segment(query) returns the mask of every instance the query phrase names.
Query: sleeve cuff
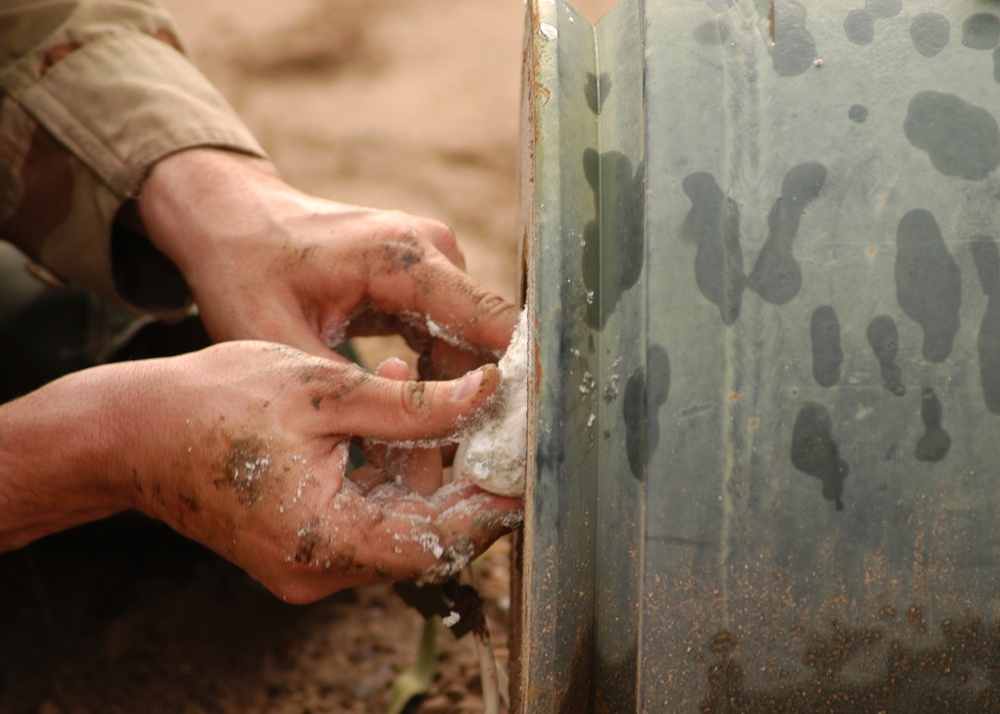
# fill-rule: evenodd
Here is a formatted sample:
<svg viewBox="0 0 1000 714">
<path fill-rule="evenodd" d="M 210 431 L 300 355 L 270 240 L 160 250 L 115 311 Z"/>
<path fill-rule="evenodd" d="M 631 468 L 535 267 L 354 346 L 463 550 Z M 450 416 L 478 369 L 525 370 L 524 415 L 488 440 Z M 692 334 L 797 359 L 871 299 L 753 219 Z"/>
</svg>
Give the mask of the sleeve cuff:
<svg viewBox="0 0 1000 714">
<path fill-rule="evenodd" d="M 191 298 L 180 272 L 138 231 L 116 221 L 124 204 L 137 194 L 152 164 L 166 156 L 189 148 L 213 147 L 265 158 L 266 154 L 230 106 L 204 76 L 177 50 L 153 36 L 137 32 L 112 32 L 90 40 L 39 74 L 33 54 L 0 72 L 0 87 L 72 155 L 68 162 L 72 176 L 68 217 L 38 238 L 34 257 L 62 277 L 145 311 L 163 313 L 183 309 Z"/>
</svg>

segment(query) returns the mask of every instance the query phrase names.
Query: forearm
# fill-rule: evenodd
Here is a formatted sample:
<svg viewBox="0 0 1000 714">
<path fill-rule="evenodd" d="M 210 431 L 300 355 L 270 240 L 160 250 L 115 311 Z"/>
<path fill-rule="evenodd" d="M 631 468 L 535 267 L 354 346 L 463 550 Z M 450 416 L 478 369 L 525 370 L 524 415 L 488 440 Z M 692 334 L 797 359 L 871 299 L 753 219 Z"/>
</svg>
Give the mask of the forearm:
<svg viewBox="0 0 1000 714">
<path fill-rule="evenodd" d="M 272 216 L 269 196 L 280 194 L 299 194 L 282 180 L 274 166 L 267 160 L 238 153 L 209 148 L 196 148 L 175 153 L 156 163 L 148 175 L 138 200 L 139 215 L 154 245 L 174 262 L 189 280 L 194 270 L 214 248 L 214 244 L 228 238 L 245 243 L 250 236 L 271 234 L 280 224 L 278 219 Z"/>
<path fill-rule="evenodd" d="M 114 366 L 92 369 L 65 377 L 14 401 L 0 406 L 0 551 L 17 548 L 48 534 L 111 515 L 128 507 L 127 475 L 115 472 L 116 452 L 129 442 L 120 425 L 128 421 L 112 416 L 114 395 L 124 388 L 121 379 L 112 387 L 111 372 L 123 369 Z"/>
<path fill-rule="evenodd" d="M 185 56 L 168 13 L 151 3 L 108 0 L 68 3 L 17 0 L 0 4 L 0 145 L 0 236 L 65 279 L 150 312 L 168 312 L 183 308 L 190 297 L 177 271 L 148 242 L 141 227 L 123 218 L 122 206 L 137 194 L 150 167 L 162 158 L 191 147 L 212 146 L 259 156 L 264 152 L 226 102 Z"/>
</svg>

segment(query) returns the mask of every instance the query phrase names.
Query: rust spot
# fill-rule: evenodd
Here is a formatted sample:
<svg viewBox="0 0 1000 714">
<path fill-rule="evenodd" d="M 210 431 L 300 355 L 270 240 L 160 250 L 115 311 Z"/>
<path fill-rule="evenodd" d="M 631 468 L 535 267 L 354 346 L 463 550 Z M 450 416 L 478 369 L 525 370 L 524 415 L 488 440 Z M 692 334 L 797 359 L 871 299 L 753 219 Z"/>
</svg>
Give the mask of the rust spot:
<svg viewBox="0 0 1000 714">
<path fill-rule="evenodd" d="M 918 634 L 923 635 L 927 634 L 928 628 L 926 615 L 921 607 L 913 606 L 908 609 L 906 617 L 908 623 L 916 630 Z"/>
<path fill-rule="evenodd" d="M 775 7 L 775 2 L 772 0 L 769 12 L 769 33 L 771 44 L 774 45 L 776 41 L 776 30 Z"/>
<path fill-rule="evenodd" d="M 878 252 L 878 248 L 874 246 L 871 246 L 866 249 L 866 253 L 870 258 L 874 258 Z"/>
<path fill-rule="evenodd" d="M 729 395 L 728 400 L 731 404 L 738 401 L 742 398 L 741 392 L 734 392 Z"/>
<path fill-rule="evenodd" d="M 758 427 L 760 423 L 759 418 L 755 417 L 750 419 L 749 428 L 751 432 L 755 431 Z"/>
<path fill-rule="evenodd" d="M 581 626 L 577 633 L 577 637 L 568 671 L 569 679 L 575 685 L 571 687 L 554 687 L 552 691 L 559 691 L 561 695 L 560 700 L 554 710 L 562 714 L 591 711 L 591 696 L 593 669 L 593 632 L 591 626 Z"/>
<path fill-rule="evenodd" d="M 738 638 L 729 631 L 725 630 L 714 635 L 711 639 L 709 645 L 709 651 L 717 655 L 729 655 L 739 642 Z"/>
</svg>

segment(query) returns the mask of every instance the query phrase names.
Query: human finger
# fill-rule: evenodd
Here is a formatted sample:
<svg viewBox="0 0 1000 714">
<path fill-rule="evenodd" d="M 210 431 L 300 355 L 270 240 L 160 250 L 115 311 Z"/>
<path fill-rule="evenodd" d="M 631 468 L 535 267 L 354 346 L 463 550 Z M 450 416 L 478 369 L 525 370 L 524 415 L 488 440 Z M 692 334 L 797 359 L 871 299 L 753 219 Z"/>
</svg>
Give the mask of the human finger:
<svg viewBox="0 0 1000 714">
<path fill-rule="evenodd" d="M 456 380 L 429 382 L 391 380 L 352 368 L 350 373 L 341 370 L 314 377 L 315 382 L 326 381 L 320 386 L 324 394 L 317 399 L 319 413 L 325 429 L 386 442 L 408 441 L 421 446 L 436 445 L 453 437 L 489 404 L 499 384 L 501 372 L 493 365 L 486 365 Z"/>
<path fill-rule="evenodd" d="M 364 453 L 365 463 L 353 471 L 350 475 L 351 480 L 357 484 L 363 493 L 367 493 L 388 480 L 390 475 L 386 468 L 386 459 L 389 448 L 387 444 L 379 442 L 367 442 L 363 440 L 359 440 Z M 409 367 L 401 359 L 390 357 L 381 363 L 375 370 L 376 375 L 385 379 L 406 380 L 409 376 Z"/>
<path fill-rule="evenodd" d="M 368 504 L 379 509 L 382 521 L 368 530 L 359 544 L 361 560 L 373 563 L 377 569 L 396 579 L 417 580 L 423 582 L 440 582 L 456 574 L 498 538 L 523 522 L 523 504 L 520 499 L 500 496 L 482 490 L 465 479 L 441 487 L 431 497 L 421 498 L 388 485 L 369 496 Z"/>
<path fill-rule="evenodd" d="M 466 267 L 466 263 L 464 253 L 453 229 L 450 225 L 436 219 L 417 217 L 415 221 L 414 229 L 422 236 L 427 239 L 454 265 L 464 271 Z"/>
<path fill-rule="evenodd" d="M 399 261 L 379 260 L 369 267 L 368 298 L 378 309 L 395 314 L 423 316 L 430 335 L 470 349 L 488 349 L 498 354 L 506 348 L 514 331 L 519 312 L 513 304 L 481 286 L 438 252 L 411 248 L 413 252 L 403 268 Z"/>
<path fill-rule="evenodd" d="M 456 574 L 498 538 L 523 522 L 523 506 L 521 500 L 487 493 L 464 479 L 444 486 L 429 498 L 423 498 L 392 482 L 385 483 L 366 496 L 353 489 L 342 489 L 331 502 L 327 517 L 310 521 L 295 531 L 299 542 L 290 544 L 297 551 L 308 550 L 309 559 L 284 559 L 285 568 L 264 567 L 254 571 L 254 576 L 285 601 L 299 603 L 312 602 L 340 589 L 387 580 L 414 580 L 425 583 L 445 581 Z"/>
<path fill-rule="evenodd" d="M 351 471 L 349 478 L 360 490 L 362 494 L 367 494 L 371 492 L 376 488 L 386 483 L 388 479 L 386 472 L 380 467 L 371 463 L 367 463 Z M 387 448 L 383 446 L 382 448 L 383 452 Z"/>
<path fill-rule="evenodd" d="M 424 449 L 400 446 L 376 446 L 375 449 L 381 449 L 378 455 L 381 461 L 380 466 L 389 478 L 398 479 L 406 489 L 422 496 L 430 496 L 441 486 L 443 478 L 443 468 L 440 450 L 436 448 Z M 405 380 L 409 378 L 409 368 L 404 361 L 390 357 L 377 368 L 376 373 L 381 377 L 398 380 Z"/>
<path fill-rule="evenodd" d="M 489 357 L 480 352 L 473 352 L 450 344 L 442 340 L 434 340 L 429 348 L 419 356 L 417 365 L 420 378 L 426 380 L 443 380 L 454 379 L 475 369 L 488 362 L 495 361 L 495 358 Z"/>
</svg>

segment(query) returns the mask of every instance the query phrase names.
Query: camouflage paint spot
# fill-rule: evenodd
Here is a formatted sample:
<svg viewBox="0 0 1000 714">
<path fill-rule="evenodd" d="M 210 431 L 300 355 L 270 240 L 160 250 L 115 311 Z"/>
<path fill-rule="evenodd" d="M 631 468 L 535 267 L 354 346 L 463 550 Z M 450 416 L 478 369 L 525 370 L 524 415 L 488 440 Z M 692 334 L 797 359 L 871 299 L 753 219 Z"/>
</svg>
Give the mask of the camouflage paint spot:
<svg viewBox="0 0 1000 714">
<path fill-rule="evenodd" d="M 40 69 L 38 74 L 43 75 L 57 63 L 81 47 L 82 43 L 77 41 L 73 41 L 54 45 L 49 48 L 43 57 Z"/>
<path fill-rule="evenodd" d="M 850 107 L 848 113 L 849 119 L 857 123 L 862 123 L 867 120 L 869 113 L 869 109 L 865 106 L 861 104 L 855 104 Z"/>
<path fill-rule="evenodd" d="M 948 20 L 943 16 L 937 13 L 924 13 L 915 17 L 910 28 L 911 41 L 919 53 L 926 57 L 932 57 L 936 55 L 948 44 L 950 37 L 950 26 Z"/>
<path fill-rule="evenodd" d="M 657 447 L 660 435 L 659 409 L 668 399 L 671 375 L 669 358 L 665 349 L 655 344 L 648 348 L 645 368 L 637 368 L 627 381 L 623 401 L 623 415 L 626 432 L 626 452 L 632 474 L 640 481 L 645 479 L 646 466 Z"/>
<path fill-rule="evenodd" d="M 846 36 L 853 43 L 859 45 L 866 45 L 871 43 L 874 39 L 874 25 L 875 17 L 870 13 L 865 10 L 853 10 L 848 15 L 843 24 Z"/>
<path fill-rule="evenodd" d="M 72 208 L 74 181 L 71 156 L 64 146 L 41 125 L 36 125 L 31 137 L 31 145 L 19 171 L 19 178 L 23 188 L 22 199 L 15 209 L 0 225 L 0 235 L 36 261 L 40 261 L 41 253 L 46 239 L 52 231 L 66 221 Z"/>
<path fill-rule="evenodd" d="M 997 46 L 1000 36 L 1000 18 L 990 13 L 978 13 L 967 18 L 962 27 L 963 32 L 962 41 L 964 45 L 973 49 L 984 50 L 990 50 Z"/>
<path fill-rule="evenodd" d="M 1000 301 L 991 298 L 983 319 L 977 341 L 977 348 L 979 357 L 981 382 L 984 400 L 989 411 L 996 414 L 1000 414 Z"/>
<path fill-rule="evenodd" d="M 693 37 L 701 44 L 706 45 L 713 46 L 721 44 L 722 39 L 718 22 L 711 21 L 703 23 L 697 27 L 693 33 Z"/>
<path fill-rule="evenodd" d="M 185 53 L 182 43 L 176 34 L 168 28 L 158 28 L 153 34 L 154 37 L 170 46 L 174 49 L 183 54 Z"/>
<path fill-rule="evenodd" d="M 774 44 L 772 50 L 772 58 L 775 69 L 780 76 L 792 76 L 801 74 L 811 68 L 816 57 L 816 42 L 805 26 L 807 12 L 802 5 L 794 0 L 788 0 L 775 6 L 774 19 Z"/>
<path fill-rule="evenodd" d="M 596 218 L 585 226 L 582 256 L 583 280 L 588 291 L 592 291 L 597 298 L 587 306 L 587 322 L 596 329 L 602 329 L 623 294 L 636 284 L 642 272 L 645 250 L 644 222 L 645 218 L 645 178 L 643 162 L 634 171 L 630 159 L 619 152 L 607 152 L 600 154 L 592 149 L 586 149 L 583 158 L 585 175 L 593 191 Z"/>
<path fill-rule="evenodd" d="M 987 236 L 980 236 L 973 239 L 971 246 L 981 286 L 988 299 L 987 307 L 980 326 L 977 342 L 982 392 L 987 407 L 992 413 L 1000 414 L 1000 253 L 994 240 Z"/>
<path fill-rule="evenodd" d="M 900 12 L 902 6 L 900 0 L 869 0 L 864 10 L 852 10 L 845 19 L 843 25 L 847 38 L 852 42 L 858 45 L 868 45 L 874 40 L 874 23 L 877 18 L 886 18 L 894 16 Z"/>
<path fill-rule="evenodd" d="M 797 416 L 793 428 L 791 451 L 791 460 L 794 467 L 805 474 L 819 478 L 822 484 L 822 494 L 825 499 L 834 503 L 837 510 L 842 510 L 844 505 L 841 499 L 843 492 L 844 482 L 850 471 L 848 464 L 839 457 L 839 448 L 832 436 L 832 421 L 828 411 L 824 406 L 813 402 L 806 402 Z"/>
<path fill-rule="evenodd" d="M 840 371 L 844 356 L 841 346 L 839 321 L 835 311 L 831 306 L 825 305 L 817 308 L 812 315 L 810 329 L 813 364 L 813 376 L 817 383 L 824 387 L 834 386 L 840 379 Z"/>
<path fill-rule="evenodd" d="M 587 72 L 587 85 L 585 89 L 585 93 L 588 106 L 594 114 L 599 115 L 605 101 L 611 90 L 613 83 L 608 73 L 601 73 L 599 77 L 593 73 Z"/>
<path fill-rule="evenodd" d="M 827 169 L 819 163 L 805 163 L 794 167 L 787 173 L 783 182 L 781 196 L 775 203 L 769 216 L 769 236 L 762 249 L 749 277 L 748 285 L 765 300 L 773 304 L 785 304 L 796 296 L 801 286 L 801 270 L 792 253 L 793 242 L 797 234 L 802 216 L 807 205 L 817 197 L 827 175 Z"/>
<path fill-rule="evenodd" d="M 972 180 L 984 180 L 1000 163 L 1000 131 L 993 115 L 985 109 L 971 104 L 954 95 L 931 91 L 917 93 L 910 101 L 904 125 L 905 134 L 913 145 L 927 152 L 935 169 L 947 176 L 956 176 Z"/>
<path fill-rule="evenodd" d="M 897 231 L 897 251 L 895 269 L 897 300 L 904 313 L 922 327 L 924 334 L 922 356 L 929 362 L 941 362 L 949 356 L 960 325 L 959 310 L 961 303 L 961 275 L 959 267 L 948 251 L 934 217 L 929 211 L 918 209 L 909 212 L 901 219 Z"/>
<path fill-rule="evenodd" d="M 733 325 L 739 317 L 745 284 L 744 265 L 739 233 L 739 208 L 733 200 L 724 194 L 711 173 L 699 172 L 686 176 L 682 185 L 692 205 L 682 227 L 682 236 L 697 243 L 695 270 L 697 284 L 703 296 L 717 306 L 724 324 Z"/>
<path fill-rule="evenodd" d="M 632 475 L 641 481 L 645 479 L 645 468 L 647 461 L 646 424 L 647 400 L 645 370 L 640 366 L 630 376 L 626 384 L 623 401 L 623 417 L 626 434 L 626 454 Z"/>
<path fill-rule="evenodd" d="M 867 339 L 879 363 L 885 389 L 898 396 L 902 396 L 906 393 L 906 389 L 902 382 L 902 369 L 896 362 L 899 348 L 899 340 L 897 327 L 895 322 L 890 316 L 882 315 L 874 318 L 869 324 L 867 331 Z"/>
<path fill-rule="evenodd" d="M 950 435 L 942 426 L 943 408 L 933 389 L 925 388 L 922 393 L 921 412 L 921 419 L 924 425 L 925 432 L 916 445 L 914 455 L 918 460 L 928 462 L 937 462 L 943 459 L 950 449 L 951 442 Z"/>
</svg>

